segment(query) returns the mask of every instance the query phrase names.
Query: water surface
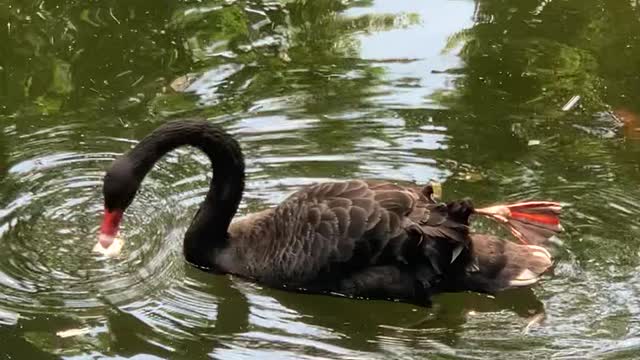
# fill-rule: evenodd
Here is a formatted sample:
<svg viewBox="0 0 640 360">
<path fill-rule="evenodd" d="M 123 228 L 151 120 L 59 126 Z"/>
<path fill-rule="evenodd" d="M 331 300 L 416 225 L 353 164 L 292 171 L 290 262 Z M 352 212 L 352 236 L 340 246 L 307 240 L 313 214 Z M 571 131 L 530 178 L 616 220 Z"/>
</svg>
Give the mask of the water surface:
<svg viewBox="0 0 640 360">
<path fill-rule="evenodd" d="M 3 358 L 222 358 L 440 358 L 635 358 L 640 352 L 640 188 L 640 97 L 640 8 L 635 1 L 495 0 L 372 1 L 123 1 L 0 0 L 0 255 L 0 352 Z M 200 116 L 223 126 L 238 137 L 247 158 L 247 189 L 240 214 L 274 205 L 302 185 L 329 179 L 374 178 L 403 182 L 442 181 L 447 199 L 471 196 L 478 205 L 528 199 L 552 199 L 565 203 L 565 233 L 556 247 L 557 265 L 542 284 L 492 297 L 474 294 L 448 294 L 436 297 L 432 309 L 381 301 L 363 301 L 279 292 L 232 277 L 206 274 L 184 263 L 180 240 L 208 186 L 210 174 L 206 156 L 190 149 L 175 150 L 155 167 L 126 216 L 123 232 L 128 241 L 122 259 L 104 259 L 91 254 L 102 210 L 101 179 L 107 165 L 159 124 L 178 116 Z M 484 222 L 478 230 L 496 231 Z M 564 106 L 578 95 L 575 106 Z"/>
</svg>

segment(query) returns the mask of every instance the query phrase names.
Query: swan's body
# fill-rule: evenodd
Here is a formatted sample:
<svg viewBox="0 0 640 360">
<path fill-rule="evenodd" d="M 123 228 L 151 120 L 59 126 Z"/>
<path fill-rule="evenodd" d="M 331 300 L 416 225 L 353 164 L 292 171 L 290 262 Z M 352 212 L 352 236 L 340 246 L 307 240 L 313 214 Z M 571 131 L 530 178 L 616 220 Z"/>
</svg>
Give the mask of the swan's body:
<svg viewBox="0 0 640 360">
<path fill-rule="evenodd" d="M 468 201 L 441 204 L 434 200 L 429 186 L 423 188 L 401 186 L 389 183 L 357 180 L 310 185 L 292 194 L 278 206 L 231 221 L 237 209 L 244 187 L 244 164 L 240 147 L 234 139 L 217 126 L 199 120 L 182 120 L 167 123 L 150 134 L 126 155 L 115 161 L 105 177 L 104 190 L 106 211 L 101 233 L 101 242 L 105 249 L 109 247 L 124 211 L 132 201 L 143 178 L 159 158 L 180 145 L 191 145 L 200 148 L 211 158 L 214 172 L 211 188 L 185 236 L 184 249 L 186 259 L 193 264 L 219 272 L 239 275 L 270 286 L 313 292 L 331 293 L 370 298 L 390 298 L 426 304 L 434 292 L 467 290 L 493 292 L 509 287 L 533 284 L 551 264 L 549 252 L 538 245 L 519 245 L 489 236 L 469 234 L 469 217 L 475 211 Z"/>
<path fill-rule="evenodd" d="M 240 219 L 230 225 L 228 246 L 215 257 L 215 267 L 227 272 L 242 275 L 270 285 L 278 285 L 322 291 L 328 290 L 349 293 L 351 288 L 359 286 L 358 282 L 368 281 L 366 292 L 371 296 L 382 295 L 388 285 L 399 286 L 404 281 L 431 283 L 449 267 L 455 248 L 469 248 L 468 228 L 465 224 L 447 219 L 447 209 L 444 205 L 440 209 L 419 191 L 387 183 L 374 183 L 355 180 L 353 181 L 324 183 L 305 187 L 289 197 L 278 206 Z M 373 283 L 371 277 L 377 277 Z"/>
</svg>

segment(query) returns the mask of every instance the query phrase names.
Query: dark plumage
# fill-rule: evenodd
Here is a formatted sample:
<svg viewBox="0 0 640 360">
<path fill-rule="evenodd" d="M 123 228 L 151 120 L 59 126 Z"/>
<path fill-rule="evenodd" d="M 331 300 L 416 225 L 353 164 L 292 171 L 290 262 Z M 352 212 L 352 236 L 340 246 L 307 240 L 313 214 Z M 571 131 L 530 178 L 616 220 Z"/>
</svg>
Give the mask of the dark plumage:
<svg viewBox="0 0 640 360">
<path fill-rule="evenodd" d="M 356 180 L 315 184 L 300 189 L 276 207 L 241 217 L 232 222 L 244 189 L 244 163 L 240 148 L 236 141 L 219 127 L 201 120 L 178 120 L 166 123 L 151 133 L 128 153 L 114 162 L 104 178 L 105 216 L 101 230 L 101 246 L 108 248 L 112 242 L 122 215 L 133 199 L 144 176 L 164 154 L 182 145 L 193 145 L 205 152 L 212 161 L 214 174 L 210 190 L 185 235 L 184 250 L 186 259 L 195 265 L 218 272 L 235 274 L 270 286 L 319 293 L 336 293 L 353 297 L 392 299 L 425 304 L 433 293 L 445 291 L 465 291 L 494 292 L 513 286 L 528 285 L 537 281 L 540 274 L 552 265 L 548 250 L 536 245 L 520 245 L 485 235 L 469 235 L 469 218 L 475 211 L 471 203 L 465 200 L 445 204 L 435 201 L 431 187 L 408 187 L 385 182 Z M 478 210 L 486 215 L 505 214 L 507 206 Z M 532 231 L 531 236 L 547 238 L 554 233 Z M 542 207 L 530 211 L 540 211 L 543 216 L 552 216 Z M 514 222 L 503 217 L 498 219 L 512 226 Z"/>
</svg>

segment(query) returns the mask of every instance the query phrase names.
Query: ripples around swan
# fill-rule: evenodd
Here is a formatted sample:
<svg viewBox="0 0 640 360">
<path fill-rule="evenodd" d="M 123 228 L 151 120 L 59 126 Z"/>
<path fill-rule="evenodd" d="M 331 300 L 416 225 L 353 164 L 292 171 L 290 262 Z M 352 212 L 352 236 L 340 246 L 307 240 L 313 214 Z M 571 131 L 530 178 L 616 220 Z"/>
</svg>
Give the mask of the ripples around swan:
<svg viewBox="0 0 640 360">
<path fill-rule="evenodd" d="M 185 264 L 181 252 L 181 238 L 189 219 L 208 189 L 208 158 L 192 149 L 179 149 L 162 160 L 145 181 L 138 196 L 127 213 L 122 231 L 126 239 L 125 252 L 117 259 L 108 259 L 91 253 L 102 210 L 101 181 L 104 170 L 117 154 L 131 147 L 135 141 L 109 135 L 109 129 L 96 129 L 70 122 L 66 125 L 37 130 L 11 127 L 5 134 L 10 143 L 9 164 L 3 186 L 3 207 L 0 213 L 0 252 L 5 255 L 0 263 L 0 324 L 11 327 L 19 325 L 25 330 L 21 339 L 35 348 L 58 355 L 123 353 L 184 354 L 192 356 L 252 357 L 270 354 L 352 358 L 370 357 L 382 347 L 390 351 L 403 344 L 404 327 L 419 323 L 429 312 L 406 305 L 398 305 L 390 315 L 385 303 L 370 303 L 279 292 L 229 277 L 206 274 Z M 346 164 L 367 164 L 350 170 L 368 177 L 388 178 L 389 167 L 399 171 L 392 176 L 402 179 L 402 168 L 408 169 L 404 180 L 411 181 L 417 174 L 410 169 L 422 168 L 428 178 L 439 176 L 432 169 L 432 163 L 411 155 L 423 147 L 412 148 L 391 125 L 388 129 L 386 157 L 381 158 L 366 140 L 339 158 L 329 155 L 299 156 L 299 129 L 273 124 L 263 135 L 254 127 L 262 113 L 254 118 L 240 119 L 232 124 L 219 120 L 240 137 L 247 154 L 249 181 L 241 212 L 275 204 L 291 191 L 304 184 L 329 179 L 320 177 L 266 176 L 282 168 Z M 436 340 L 443 329 L 424 330 L 433 349 L 447 349 Z M 273 147 L 265 146 L 274 131 L 290 141 Z M 437 147 L 439 132 L 415 133 Z M 347 314 L 334 310 L 349 307 Z"/>
<path fill-rule="evenodd" d="M 0 220 L 2 260 L 0 264 L 0 325 L 24 328 L 22 341 L 46 352 L 61 355 L 147 353 L 167 357 L 177 354 L 193 357 L 245 358 L 254 356 L 372 358 L 383 352 L 409 356 L 436 354 L 444 356 L 485 356 L 520 343 L 524 335 L 513 337 L 512 332 L 527 334 L 530 347 L 551 346 L 550 353 L 572 355 L 564 350 L 568 340 L 578 354 L 594 353 L 593 337 L 612 336 L 611 340 L 598 340 L 598 352 L 622 346 L 634 350 L 639 344 L 614 340 L 617 333 L 638 327 L 632 319 L 640 310 L 637 283 L 628 273 L 637 263 L 629 253 L 639 251 L 624 240 L 629 230 L 638 231 L 639 195 L 624 189 L 624 185 L 594 187 L 592 183 L 569 181 L 546 185 L 538 180 L 541 173 L 534 163 L 523 163 L 493 179 L 499 187 L 512 190 L 499 196 L 503 201 L 551 196 L 566 203 L 568 232 L 559 248 L 555 274 L 541 289 L 509 292 L 495 298 L 471 294 L 438 296 L 432 310 L 378 302 L 364 302 L 289 293 L 268 289 L 235 278 L 204 273 L 183 263 L 180 240 L 192 214 L 207 191 L 210 176 L 207 157 L 191 149 L 179 149 L 162 160 L 146 180 L 124 221 L 125 251 L 118 259 L 107 259 L 91 253 L 102 209 L 100 188 L 103 172 L 113 158 L 136 142 L 75 123 L 38 130 L 10 128 L 5 134 L 11 142 Z M 432 126 L 403 138 L 395 135 L 397 120 L 380 116 L 378 121 L 363 121 L 363 129 L 387 121 L 385 141 L 361 141 L 339 158 L 329 155 L 300 156 L 300 130 L 275 122 L 262 134 L 256 126 L 264 114 L 258 113 L 230 122 L 224 117 L 217 120 L 239 137 L 247 154 L 249 180 L 241 213 L 273 205 L 299 186 L 328 178 L 294 176 L 298 165 L 309 175 L 308 166 L 355 164 L 350 172 L 362 177 L 389 178 L 389 165 L 396 180 L 413 181 L 421 169 L 423 178 L 436 178 L 442 174 L 432 170 L 434 162 L 416 156 L 424 146 L 411 146 L 407 138 L 422 138 L 436 148 L 442 133 Z M 457 193 L 456 172 L 471 169 L 456 163 L 448 171 L 454 175 L 450 188 Z M 606 226 L 607 222 L 621 222 L 629 225 L 618 233 Z M 607 181 L 617 169 L 611 167 L 595 176 Z M 273 132 L 285 139 L 277 146 L 268 145 Z M 603 161 L 598 152 L 588 155 L 595 164 Z M 542 315 L 544 328 L 528 323 Z M 607 330 L 590 330 L 589 326 L 604 326 Z M 281 167 L 293 172 L 278 176 Z M 599 290 L 606 286 L 606 296 Z"/>
</svg>

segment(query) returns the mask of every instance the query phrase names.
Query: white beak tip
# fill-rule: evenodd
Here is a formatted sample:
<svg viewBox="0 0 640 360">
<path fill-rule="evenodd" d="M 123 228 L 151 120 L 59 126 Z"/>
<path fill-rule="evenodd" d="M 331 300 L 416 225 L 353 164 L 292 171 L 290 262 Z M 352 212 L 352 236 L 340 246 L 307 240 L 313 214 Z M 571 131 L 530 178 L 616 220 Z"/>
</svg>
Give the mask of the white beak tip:
<svg viewBox="0 0 640 360">
<path fill-rule="evenodd" d="M 110 237 L 110 239 L 107 239 L 108 235 L 102 235 L 101 233 L 99 240 L 95 245 L 92 250 L 93 252 L 109 257 L 115 257 L 119 255 L 124 245 L 124 241 L 118 237 Z M 106 244 L 106 247 L 103 245 Z"/>
</svg>

